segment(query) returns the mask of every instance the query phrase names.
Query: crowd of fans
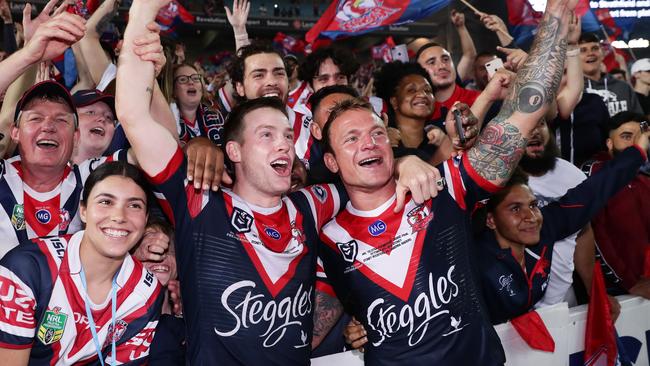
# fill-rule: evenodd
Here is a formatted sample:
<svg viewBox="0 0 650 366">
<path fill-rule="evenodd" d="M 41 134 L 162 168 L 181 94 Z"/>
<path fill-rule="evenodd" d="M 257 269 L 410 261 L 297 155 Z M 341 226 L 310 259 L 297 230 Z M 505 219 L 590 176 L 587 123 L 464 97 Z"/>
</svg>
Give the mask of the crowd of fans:
<svg viewBox="0 0 650 366">
<path fill-rule="evenodd" d="M 353 347 L 364 351 L 366 364 L 503 365 L 506 358 L 493 326 L 565 300 L 571 306 L 587 302 L 595 264 L 603 266 L 613 320 L 621 309 L 614 295 L 631 294 L 650 299 L 650 169 L 647 162 L 650 107 L 650 59 L 641 59 L 607 74 L 603 64 L 603 45 L 595 35 L 582 33 L 575 0 L 550 0 L 529 51 L 519 49 L 501 19 L 491 14 L 476 14 L 502 44 L 492 52 L 477 53 L 463 14 L 452 10 L 450 20 L 458 32 L 463 55 L 452 55 L 446 46 L 421 37 L 408 44 L 412 59 L 361 67 L 353 53 L 332 43 L 305 56 L 282 53 L 270 43 L 249 39 L 246 28 L 251 3 L 237 0 L 225 11 L 234 33 L 235 49 L 219 57 L 227 67 L 214 69 L 186 59 L 183 44 L 162 44 L 155 15 L 170 0 L 133 0 L 123 38 L 109 45 L 102 36 L 117 9 L 117 0 L 105 0 L 87 19 L 70 10 L 67 1 L 50 0 L 36 17 L 26 4 L 21 24 L 14 22 L 6 1 L 0 1 L 0 13 L 5 25 L 0 77 L 0 150 L 5 158 L 0 165 L 0 357 L 4 365 L 51 364 L 148 364 L 305 365 L 313 357 Z M 53 65 L 57 58 L 71 63 L 64 74 Z"/>
</svg>

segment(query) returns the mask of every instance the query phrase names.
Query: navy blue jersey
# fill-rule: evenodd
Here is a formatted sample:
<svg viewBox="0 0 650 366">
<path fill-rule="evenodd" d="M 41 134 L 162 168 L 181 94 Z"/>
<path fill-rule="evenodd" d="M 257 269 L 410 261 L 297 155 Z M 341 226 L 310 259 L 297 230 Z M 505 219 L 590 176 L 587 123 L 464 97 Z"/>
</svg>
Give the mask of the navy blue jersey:
<svg viewBox="0 0 650 366">
<path fill-rule="evenodd" d="M 330 186 L 314 186 L 283 198 L 280 205 L 269 209 L 251 206 L 230 191 L 204 192 L 195 190 L 185 179 L 186 162 L 179 148 L 166 169 L 153 179 L 166 199 L 176 227 L 176 252 L 188 334 L 188 360 L 193 365 L 309 365 L 315 289 L 318 228 L 338 210 L 338 191 Z"/>
<path fill-rule="evenodd" d="M 327 278 L 341 301 L 364 324 L 369 342 L 365 346 L 365 363 L 371 365 L 502 365 L 506 359 L 497 335 L 487 317 L 471 267 L 468 247 L 469 235 L 469 213 L 477 201 L 488 196 L 488 192 L 498 189 L 475 172 L 466 160 L 451 159 L 439 166 L 448 186 L 435 197 L 418 206 L 410 197 L 402 213 L 394 214 L 395 197 L 373 211 L 358 211 L 348 204 L 345 210 L 323 228 L 321 254 Z"/>
<path fill-rule="evenodd" d="M 96 365 L 100 364 L 87 317 L 84 290 L 80 279 L 81 263 L 79 256 L 79 249 L 83 231 L 70 236 L 35 239 L 31 245 L 19 245 L 0 260 L 0 317 L 0 347 L 16 349 L 31 348 L 29 364 L 38 366 L 82 364 Z M 104 363 L 112 364 L 111 338 L 116 339 L 116 364 L 145 365 L 158 320 L 164 294 L 155 276 L 138 261 L 127 255 L 116 277 L 118 288 L 116 296 L 116 316 L 115 327 L 112 326 L 112 312 L 110 299 L 103 304 L 90 304 L 97 329 L 97 335 L 102 346 Z"/>
<path fill-rule="evenodd" d="M 181 116 L 178 122 L 179 139 L 182 143 L 186 143 L 193 138 L 201 136 L 209 139 L 216 145 L 221 146 L 223 142 L 222 138 L 224 123 L 225 119 L 220 110 L 216 108 L 211 108 L 201 103 L 197 108 L 195 121 L 191 122 Z"/>
<path fill-rule="evenodd" d="M 608 200 L 636 176 L 638 169 L 645 160 L 645 154 L 632 146 L 620 154 L 600 171 L 569 191 L 557 201 L 541 208 L 543 220 L 540 235 L 540 244 L 525 248 L 525 271 L 513 256 L 510 248 L 504 249 L 498 245 L 493 230 L 486 231 L 481 239 L 476 242 L 477 258 L 484 296 L 493 324 L 502 323 L 527 312 L 544 294 L 549 278 L 554 243 L 559 240 L 583 228 L 599 210 L 604 207 Z"/>
</svg>

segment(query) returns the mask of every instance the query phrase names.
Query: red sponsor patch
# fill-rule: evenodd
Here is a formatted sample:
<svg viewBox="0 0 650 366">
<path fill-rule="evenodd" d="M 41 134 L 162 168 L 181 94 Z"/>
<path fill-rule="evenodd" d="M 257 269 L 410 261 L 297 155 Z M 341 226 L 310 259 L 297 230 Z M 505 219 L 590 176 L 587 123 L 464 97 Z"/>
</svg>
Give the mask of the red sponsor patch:
<svg viewBox="0 0 650 366">
<path fill-rule="evenodd" d="M 24 328 L 36 328 L 34 316 L 35 300 L 28 295 L 27 292 L 23 290 L 19 284 L 16 283 L 11 279 L 0 275 L 0 322 L 14 326 Z"/>
</svg>

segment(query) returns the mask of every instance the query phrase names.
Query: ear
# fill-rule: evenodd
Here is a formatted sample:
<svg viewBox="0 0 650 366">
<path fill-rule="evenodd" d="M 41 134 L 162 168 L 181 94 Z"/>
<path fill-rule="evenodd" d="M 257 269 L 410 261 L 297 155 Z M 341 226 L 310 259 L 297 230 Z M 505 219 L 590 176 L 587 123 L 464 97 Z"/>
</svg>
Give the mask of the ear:
<svg viewBox="0 0 650 366">
<path fill-rule="evenodd" d="M 19 139 L 19 129 L 14 123 L 11 128 L 10 135 L 13 142 L 17 143 Z"/>
<path fill-rule="evenodd" d="M 396 111 L 398 110 L 398 106 L 397 99 L 394 95 L 393 97 L 391 97 L 389 101 L 394 111 Z"/>
<path fill-rule="evenodd" d="M 86 215 L 87 211 L 86 204 L 84 203 L 80 203 L 79 208 L 79 215 L 81 220 L 85 225 L 86 223 Z"/>
<path fill-rule="evenodd" d="M 320 141 L 322 138 L 322 131 L 319 125 L 316 123 L 312 121 L 309 128 L 312 135 L 315 139 Z"/>
<path fill-rule="evenodd" d="M 243 84 L 244 83 L 238 82 L 235 83 L 235 88 L 238 95 L 243 98 L 245 97 L 245 90 Z"/>
<path fill-rule="evenodd" d="M 609 152 L 613 151 L 613 140 L 611 138 L 607 138 L 606 141 L 606 145 Z"/>
<path fill-rule="evenodd" d="M 239 143 L 234 141 L 229 141 L 226 145 L 226 153 L 231 162 L 236 163 L 242 162 L 241 161 L 241 147 Z"/>
<path fill-rule="evenodd" d="M 333 154 L 329 152 L 328 152 L 324 154 L 324 161 L 326 166 L 330 171 L 334 173 L 338 173 L 339 169 L 339 167 Z"/>
<path fill-rule="evenodd" d="M 490 213 L 487 213 L 486 222 L 486 226 L 491 229 L 494 230 L 496 230 L 496 225 L 494 221 L 494 217 L 492 213 L 488 212 Z"/>
</svg>

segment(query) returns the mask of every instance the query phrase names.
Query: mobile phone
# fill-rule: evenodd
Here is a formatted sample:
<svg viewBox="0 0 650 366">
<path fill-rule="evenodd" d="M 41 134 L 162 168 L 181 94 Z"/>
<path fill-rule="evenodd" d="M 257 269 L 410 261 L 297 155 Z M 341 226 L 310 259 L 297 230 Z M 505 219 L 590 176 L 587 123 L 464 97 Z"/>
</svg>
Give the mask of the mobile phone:
<svg viewBox="0 0 650 366">
<path fill-rule="evenodd" d="M 399 45 L 395 45 L 397 46 L 391 48 L 391 57 L 393 61 L 400 61 L 404 63 L 408 63 L 409 59 L 407 47 L 404 43 Z"/>
<path fill-rule="evenodd" d="M 465 144 L 467 140 L 466 139 L 464 131 L 462 124 L 462 120 L 461 113 L 460 111 L 456 109 L 453 113 L 454 115 L 455 125 L 459 138 L 461 144 Z"/>
<path fill-rule="evenodd" d="M 499 58 L 495 58 L 485 64 L 485 67 L 488 73 L 488 78 L 491 79 L 494 75 L 498 69 L 500 69 L 504 67 L 503 61 Z"/>
</svg>

